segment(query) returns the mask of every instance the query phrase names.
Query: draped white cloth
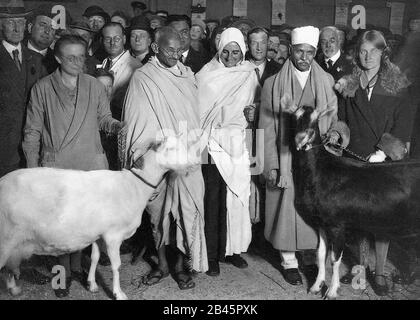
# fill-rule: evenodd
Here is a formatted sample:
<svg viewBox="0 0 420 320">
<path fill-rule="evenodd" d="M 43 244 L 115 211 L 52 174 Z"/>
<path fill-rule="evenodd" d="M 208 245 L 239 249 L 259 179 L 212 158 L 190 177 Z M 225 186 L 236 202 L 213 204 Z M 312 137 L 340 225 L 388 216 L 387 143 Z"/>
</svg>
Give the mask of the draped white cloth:
<svg viewBox="0 0 420 320">
<path fill-rule="evenodd" d="M 244 107 L 252 103 L 258 86 L 258 81 L 255 71 L 255 66 L 248 62 L 242 60 L 237 66 L 226 68 L 217 56 L 197 74 L 200 115 L 200 123 L 206 139 L 208 138 L 207 147 L 220 173 L 227 185 L 226 205 L 227 209 L 227 232 L 226 255 L 239 254 L 246 251 L 251 241 L 251 224 L 249 212 L 250 180 L 250 165 L 248 152 L 245 139 L 245 130 L 247 123 L 243 113 Z M 223 32 L 219 46 L 219 53 L 229 43 L 233 41 L 240 45 L 241 50 L 245 50 L 243 35 L 238 29 L 230 28 Z"/>
</svg>

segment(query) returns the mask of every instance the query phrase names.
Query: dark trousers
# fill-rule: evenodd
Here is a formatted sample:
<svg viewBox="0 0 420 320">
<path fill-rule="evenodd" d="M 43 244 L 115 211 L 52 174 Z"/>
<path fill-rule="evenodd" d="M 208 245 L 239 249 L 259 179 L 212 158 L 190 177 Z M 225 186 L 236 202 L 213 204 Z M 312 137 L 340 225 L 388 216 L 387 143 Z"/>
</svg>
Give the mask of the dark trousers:
<svg viewBox="0 0 420 320">
<path fill-rule="evenodd" d="M 215 164 L 205 164 L 201 166 L 205 185 L 204 207 L 205 213 L 205 232 L 207 247 L 208 260 L 223 260 L 225 255 L 227 226 L 226 225 L 226 185 Z"/>
<path fill-rule="evenodd" d="M 59 264 L 63 266 L 65 268 L 66 276 L 66 277 L 70 277 L 71 275 L 71 271 L 75 271 L 78 272 L 82 271 L 81 264 L 81 258 L 82 254 L 81 251 L 80 251 L 69 254 L 62 255 L 58 257 Z"/>
</svg>

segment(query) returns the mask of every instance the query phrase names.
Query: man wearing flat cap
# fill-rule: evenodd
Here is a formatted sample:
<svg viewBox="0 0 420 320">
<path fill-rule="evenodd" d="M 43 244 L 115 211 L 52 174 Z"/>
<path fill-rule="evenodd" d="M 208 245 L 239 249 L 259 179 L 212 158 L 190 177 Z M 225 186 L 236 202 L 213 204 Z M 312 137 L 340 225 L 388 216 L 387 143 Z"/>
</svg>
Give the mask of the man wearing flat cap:
<svg viewBox="0 0 420 320">
<path fill-rule="evenodd" d="M 131 8 L 132 6 L 134 16 L 137 16 L 144 15 L 144 11 L 148 10 L 147 9 L 147 6 L 142 2 L 137 1 L 133 1 L 132 3 L 131 1 Z"/>
<path fill-rule="evenodd" d="M 298 262 L 295 255 L 295 251 L 304 251 L 303 260 L 305 266 L 303 270 L 309 282 L 314 281 L 317 273 L 314 257 L 310 250 L 316 249 L 318 244 L 318 237 L 316 231 L 306 224 L 295 209 L 294 202 L 294 184 L 292 174 L 292 154 L 289 144 L 295 134 L 289 126 L 291 115 L 283 111 L 292 108 L 298 108 L 302 106 L 312 106 L 321 112 L 327 109 L 333 110 L 318 121 L 321 136 L 340 142 L 346 137 L 345 125 L 337 121 L 337 98 L 333 90 L 334 80 L 332 76 L 324 71 L 314 59 L 318 45 L 319 29 L 310 26 L 293 29 L 291 36 L 292 43 L 291 56 L 286 61 L 278 74 L 267 79 L 263 87 L 260 114 L 259 128 L 264 130 L 264 167 L 267 184 L 266 196 L 265 229 L 264 233 L 267 240 L 281 253 L 284 280 L 293 285 L 302 285 L 302 279 L 298 269 Z"/>
</svg>

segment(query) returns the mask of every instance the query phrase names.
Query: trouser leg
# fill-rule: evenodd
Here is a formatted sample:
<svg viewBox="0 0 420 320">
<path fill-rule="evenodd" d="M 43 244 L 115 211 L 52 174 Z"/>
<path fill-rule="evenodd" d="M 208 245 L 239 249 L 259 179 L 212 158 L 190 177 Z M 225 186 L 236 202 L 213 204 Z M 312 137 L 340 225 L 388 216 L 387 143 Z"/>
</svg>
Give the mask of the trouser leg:
<svg viewBox="0 0 420 320">
<path fill-rule="evenodd" d="M 298 261 L 297 259 L 294 251 L 280 251 L 280 255 L 282 260 L 282 263 L 281 264 L 284 269 L 287 269 L 298 268 Z"/>
</svg>

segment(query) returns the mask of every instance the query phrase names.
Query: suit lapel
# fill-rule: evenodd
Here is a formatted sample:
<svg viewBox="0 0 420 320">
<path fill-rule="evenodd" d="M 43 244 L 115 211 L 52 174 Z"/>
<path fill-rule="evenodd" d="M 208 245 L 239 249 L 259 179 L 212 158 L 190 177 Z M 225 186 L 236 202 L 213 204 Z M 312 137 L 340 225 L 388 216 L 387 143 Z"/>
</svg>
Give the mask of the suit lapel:
<svg viewBox="0 0 420 320">
<path fill-rule="evenodd" d="M 15 65 L 15 63 L 10 55 L 0 42 L 0 61 L 1 67 L 4 71 L 5 75 L 9 78 L 10 84 L 15 87 L 16 91 L 25 91 L 25 78 Z M 22 58 L 23 56 L 23 45 L 22 47 Z M 24 67 L 22 63 L 22 70 L 24 70 Z"/>
</svg>

